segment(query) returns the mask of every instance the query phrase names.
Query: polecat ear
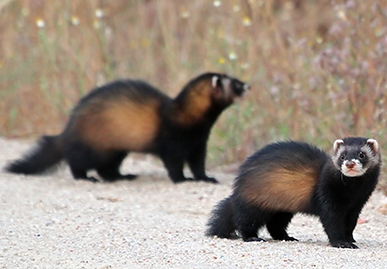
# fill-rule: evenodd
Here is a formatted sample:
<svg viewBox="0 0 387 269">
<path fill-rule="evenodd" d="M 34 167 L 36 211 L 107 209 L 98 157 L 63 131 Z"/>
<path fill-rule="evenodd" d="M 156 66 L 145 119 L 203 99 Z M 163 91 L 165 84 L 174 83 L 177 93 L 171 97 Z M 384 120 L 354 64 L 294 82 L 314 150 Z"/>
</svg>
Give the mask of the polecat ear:
<svg viewBox="0 0 387 269">
<path fill-rule="evenodd" d="M 219 77 L 215 75 L 215 76 L 212 77 L 212 87 L 215 89 L 218 85 L 219 87 L 218 83 L 220 83 L 220 79 Z"/>
<path fill-rule="evenodd" d="M 366 142 L 369 147 L 375 152 L 377 152 L 379 149 L 378 142 L 374 139 L 368 139 L 367 142 Z"/>
<path fill-rule="evenodd" d="M 334 141 L 333 146 L 333 151 L 336 155 L 338 149 L 339 149 L 340 146 L 344 144 L 344 141 L 342 139 L 338 139 Z"/>
<path fill-rule="evenodd" d="M 226 86 L 224 86 L 224 82 L 222 78 L 216 75 L 215 74 L 212 78 L 212 81 L 213 95 L 215 98 L 216 99 L 222 98 L 224 94 L 224 90 L 222 89 Z"/>
</svg>

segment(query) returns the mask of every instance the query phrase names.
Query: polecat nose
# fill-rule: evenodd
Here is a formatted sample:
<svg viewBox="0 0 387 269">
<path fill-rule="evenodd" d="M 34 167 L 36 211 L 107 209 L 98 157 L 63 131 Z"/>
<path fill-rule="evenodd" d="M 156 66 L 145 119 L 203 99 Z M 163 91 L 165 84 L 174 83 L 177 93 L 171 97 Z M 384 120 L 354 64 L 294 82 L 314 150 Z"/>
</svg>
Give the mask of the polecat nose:
<svg viewBox="0 0 387 269">
<path fill-rule="evenodd" d="M 246 92 L 247 91 L 251 90 L 251 88 L 248 84 L 244 84 L 243 88 Z"/>
<path fill-rule="evenodd" d="M 355 162 L 353 161 L 349 161 L 345 164 L 347 168 L 351 169 L 355 167 Z"/>
</svg>

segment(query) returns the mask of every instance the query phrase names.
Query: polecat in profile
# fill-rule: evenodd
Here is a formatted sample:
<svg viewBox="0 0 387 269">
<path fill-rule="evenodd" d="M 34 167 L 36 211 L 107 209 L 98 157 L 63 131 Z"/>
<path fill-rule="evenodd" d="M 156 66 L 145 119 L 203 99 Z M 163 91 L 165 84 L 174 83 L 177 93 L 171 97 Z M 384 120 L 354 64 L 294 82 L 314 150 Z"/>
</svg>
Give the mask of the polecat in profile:
<svg viewBox="0 0 387 269">
<path fill-rule="evenodd" d="M 248 85 L 237 79 L 224 74 L 212 73 L 205 73 L 190 81 L 174 99 L 169 97 L 150 85 L 140 80 L 122 80 L 113 82 L 92 91 L 81 100 L 74 109 L 64 131 L 59 135 L 42 137 L 37 147 L 21 159 L 9 164 L 6 168 L 8 172 L 27 174 L 39 174 L 54 166 L 64 159 L 68 164 L 74 178 L 96 181 L 95 177 L 88 177 L 87 172 L 93 168 L 105 181 L 112 181 L 118 179 L 133 179 L 135 175 L 122 175 L 119 171 L 120 165 L 129 152 L 138 152 L 151 153 L 160 157 L 164 164 L 172 181 L 176 183 L 188 180 L 183 174 L 183 166 L 187 162 L 196 180 L 206 181 L 216 183 L 216 179 L 209 177 L 205 174 L 205 166 L 206 148 L 211 128 L 223 110 L 233 103 L 234 99 L 241 96 L 249 89 Z"/>
<path fill-rule="evenodd" d="M 287 234 L 287 227 L 295 213 L 304 213 L 318 216 L 322 224 L 332 246 L 344 248 L 358 248 L 354 243 L 353 232 L 360 212 L 377 184 L 381 166 L 381 156 L 377 140 L 358 137 L 348 137 L 334 142 L 331 156 L 314 146 L 300 142 L 281 142 L 268 145 L 249 157 L 240 168 L 239 174 L 235 181 L 232 195 L 220 202 L 213 211 L 209 223 L 208 236 L 217 236 L 221 238 L 232 238 L 239 234 L 244 241 L 263 241 L 257 234 L 259 229 L 265 225 L 273 239 L 291 241 L 296 239 Z"/>
</svg>

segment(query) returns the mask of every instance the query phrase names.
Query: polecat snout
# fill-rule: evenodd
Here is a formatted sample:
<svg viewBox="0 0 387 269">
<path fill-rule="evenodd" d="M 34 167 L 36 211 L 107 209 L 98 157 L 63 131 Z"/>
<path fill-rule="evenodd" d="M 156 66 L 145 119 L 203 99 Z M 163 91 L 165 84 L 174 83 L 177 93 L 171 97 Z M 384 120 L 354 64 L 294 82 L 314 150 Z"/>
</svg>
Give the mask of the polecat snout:
<svg viewBox="0 0 387 269">
<path fill-rule="evenodd" d="M 381 156 L 377 140 L 358 137 L 348 137 L 336 140 L 333 144 L 331 156 L 314 146 L 300 142 L 281 142 L 268 145 L 249 157 L 241 167 L 231 196 L 221 201 L 215 208 L 209 221 L 207 235 L 223 238 L 233 238 L 238 232 L 244 241 L 261 241 L 257 234 L 260 228 L 266 225 L 267 229 L 272 237 L 277 240 L 297 240 L 287 234 L 287 227 L 295 213 L 299 212 L 318 216 L 333 247 L 358 248 L 354 243 L 353 232 L 360 212 L 377 184 L 381 166 Z"/>
<path fill-rule="evenodd" d="M 21 159 L 14 162 L 7 166 L 6 170 L 13 173 L 38 174 L 57 164 L 63 159 L 69 164 L 74 179 L 84 179 L 96 181 L 94 177 L 87 177 L 87 171 L 94 169 L 105 181 L 112 181 L 118 179 L 134 179 L 134 175 L 122 175 L 119 171 L 120 164 L 129 152 L 142 152 L 155 154 L 160 157 L 164 164 L 172 181 L 176 183 L 188 180 L 183 174 L 183 167 L 186 162 L 193 173 L 194 179 L 216 183 L 217 181 L 205 174 L 205 160 L 207 143 L 211 128 L 222 111 L 233 103 L 234 99 L 240 97 L 249 89 L 248 85 L 237 79 L 224 74 L 212 73 L 205 73 L 191 80 L 174 99 L 169 97 L 150 85 L 140 80 L 122 80 L 113 82 L 92 91 L 81 100 L 74 109 L 67 125 L 62 133 L 56 136 L 46 136 L 41 139 L 37 147 Z"/>
</svg>

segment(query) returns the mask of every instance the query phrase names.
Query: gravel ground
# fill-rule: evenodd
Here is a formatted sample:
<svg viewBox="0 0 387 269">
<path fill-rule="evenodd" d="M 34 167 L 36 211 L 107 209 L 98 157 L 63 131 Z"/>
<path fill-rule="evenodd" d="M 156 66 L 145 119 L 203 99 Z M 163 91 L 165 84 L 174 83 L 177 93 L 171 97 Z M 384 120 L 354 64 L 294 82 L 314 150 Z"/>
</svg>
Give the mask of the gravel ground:
<svg viewBox="0 0 387 269">
<path fill-rule="evenodd" d="M 294 218 L 288 230 L 290 235 L 298 238 L 299 242 L 272 241 L 265 230 L 261 235 L 269 241 L 247 243 L 237 240 L 210 238 L 204 236 L 205 226 L 213 206 L 219 201 L 230 194 L 233 176 L 215 171 L 208 173 L 216 176 L 222 184 L 216 185 L 205 183 L 186 183 L 175 185 L 169 180 L 163 167 L 151 158 L 138 157 L 126 159 L 122 170 L 142 175 L 136 180 L 131 182 L 101 183 L 94 184 L 89 182 L 73 180 L 67 167 L 49 175 L 41 176 L 21 176 L 0 172 L 0 268 L 209 268 L 387 268 L 387 225 L 387 216 L 381 214 L 379 208 L 387 205 L 387 199 L 379 192 L 375 192 L 360 217 L 366 222 L 357 226 L 354 235 L 360 250 L 330 248 L 321 224 L 316 218 L 300 215 Z M 31 144 L 25 142 L 0 139 L 0 166 L 20 156 Z"/>
</svg>

